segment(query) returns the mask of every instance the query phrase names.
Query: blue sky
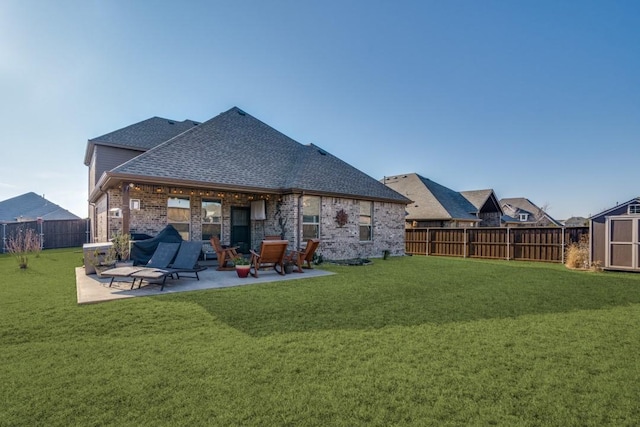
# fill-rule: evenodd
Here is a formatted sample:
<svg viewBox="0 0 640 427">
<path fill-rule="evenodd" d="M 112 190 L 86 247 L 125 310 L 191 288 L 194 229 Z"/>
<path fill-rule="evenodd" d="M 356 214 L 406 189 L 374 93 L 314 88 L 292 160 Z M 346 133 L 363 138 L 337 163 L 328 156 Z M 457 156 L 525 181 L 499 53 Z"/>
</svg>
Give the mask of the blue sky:
<svg viewBox="0 0 640 427">
<path fill-rule="evenodd" d="M 637 166 L 640 153 L 640 1 L 349 1 L 230 1 L 4 0 L 0 3 L 0 140 L 1 147 L 0 200 L 33 191 L 83 217 L 87 215 L 87 169 L 83 163 L 87 140 L 154 116 L 205 121 L 235 105 L 303 144 L 314 143 L 376 179 L 413 171 L 457 191 L 493 188 L 498 197 L 527 197 L 557 219 L 594 214 L 639 195 Z"/>
</svg>

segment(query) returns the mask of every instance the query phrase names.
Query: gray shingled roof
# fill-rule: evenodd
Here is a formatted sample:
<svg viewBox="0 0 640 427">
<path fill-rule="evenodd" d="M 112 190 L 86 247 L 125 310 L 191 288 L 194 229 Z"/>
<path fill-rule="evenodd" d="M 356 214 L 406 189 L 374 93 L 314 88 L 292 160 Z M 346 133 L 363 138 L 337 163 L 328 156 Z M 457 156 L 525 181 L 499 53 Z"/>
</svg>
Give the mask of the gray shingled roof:
<svg viewBox="0 0 640 427">
<path fill-rule="evenodd" d="M 85 155 L 85 164 L 88 165 L 93 148 L 96 144 L 128 148 L 141 151 L 145 151 L 158 145 L 200 124 L 192 120 L 185 120 L 181 122 L 169 119 L 158 117 L 153 117 L 123 128 L 89 140 L 87 145 L 87 149 Z"/>
<path fill-rule="evenodd" d="M 316 146 L 301 144 L 235 107 L 147 151 L 112 170 L 111 174 L 136 175 L 149 179 L 173 180 L 215 186 L 220 185 L 269 191 L 295 190 L 346 195 L 408 203 L 406 198 L 369 176 Z"/>
<path fill-rule="evenodd" d="M 494 191 L 491 189 L 482 189 L 484 190 L 479 190 L 461 191 L 460 194 L 476 207 L 476 210 L 479 211 L 484 205 L 491 196 Z"/>
<path fill-rule="evenodd" d="M 384 178 L 385 184 L 414 201 L 407 208 L 407 220 L 473 220 L 478 221 L 477 216 L 473 214 L 478 211 L 469 201 L 459 193 L 415 173 L 408 173 Z"/>
<path fill-rule="evenodd" d="M 546 218 L 557 225 L 561 226 L 561 223 L 553 218 L 547 213 L 533 203 L 529 199 L 522 197 L 517 198 L 504 198 L 500 200 L 500 204 L 507 218 L 503 218 L 503 222 L 511 222 L 511 220 L 518 222 L 514 217 L 521 213 L 527 213 L 531 215 L 531 218 L 535 218 L 540 210 Z M 535 222 L 534 220 L 529 222 Z"/>
<path fill-rule="evenodd" d="M 45 220 L 74 219 L 80 219 L 79 217 L 33 192 L 29 192 L 0 202 L 0 222 L 14 222 L 20 220 L 26 221 L 29 220 L 36 220 L 39 216 Z"/>
</svg>

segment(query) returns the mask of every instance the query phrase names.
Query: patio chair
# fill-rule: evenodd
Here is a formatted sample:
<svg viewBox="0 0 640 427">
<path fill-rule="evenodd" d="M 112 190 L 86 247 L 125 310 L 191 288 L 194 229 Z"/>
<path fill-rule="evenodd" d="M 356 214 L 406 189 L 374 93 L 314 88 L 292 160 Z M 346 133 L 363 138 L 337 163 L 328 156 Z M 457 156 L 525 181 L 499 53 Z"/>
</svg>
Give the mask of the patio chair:
<svg viewBox="0 0 640 427">
<path fill-rule="evenodd" d="M 219 238 L 216 236 L 212 236 L 210 240 L 213 247 L 216 253 L 218 262 L 218 266 L 217 270 L 221 271 L 230 270 L 234 270 L 235 267 L 227 264 L 239 256 L 237 252 L 238 247 L 226 247 L 221 244 Z"/>
<path fill-rule="evenodd" d="M 273 267 L 275 271 L 284 276 L 284 259 L 289 240 L 263 240 L 260 249 L 260 253 L 250 250 L 251 255 L 250 266 L 250 274 L 255 277 L 258 277 L 258 269 L 265 267 Z"/>
<path fill-rule="evenodd" d="M 304 250 L 301 249 L 292 251 L 287 255 L 286 260 L 293 263 L 296 267 L 295 271 L 299 273 L 303 273 L 303 268 L 313 269 L 311 262 L 313 261 L 313 257 L 320 243 L 320 239 L 308 239 Z M 305 262 L 308 264 L 305 268 L 303 265 Z"/>
<path fill-rule="evenodd" d="M 201 242 L 193 241 L 183 241 L 179 246 L 178 252 L 173 263 L 166 268 L 143 268 L 131 274 L 134 284 L 136 279 L 140 279 L 139 288 L 141 287 L 143 280 L 157 280 L 162 279 L 161 286 L 161 291 L 163 290 L 167 277 L 175 277 L 179 280 L 182 273 L 184 277 L 189 277 L 199 279 L 198 272 L 205 270 L 206 267 L 198 265 L 198 261 L 202 248 Z M 192 276 L 184 276 L 185 272 L 195 274 Z"/>
<path fill-rule="evenodd" d="M 103 277 L 112 277 L 108 287 L 111 287 L 116 277 L 132 277 L 132 275 L 145 269 L 165 268 L 169 266 L 176 255 L 181 244 L 177 243 L 159 242 L 155 251 L 147 263 L 141 266 L 132 266 L 118 267 L 101 272 Z M 133 289 L 136 280 L 135 277 L 130 288 Z"/>
</svg>

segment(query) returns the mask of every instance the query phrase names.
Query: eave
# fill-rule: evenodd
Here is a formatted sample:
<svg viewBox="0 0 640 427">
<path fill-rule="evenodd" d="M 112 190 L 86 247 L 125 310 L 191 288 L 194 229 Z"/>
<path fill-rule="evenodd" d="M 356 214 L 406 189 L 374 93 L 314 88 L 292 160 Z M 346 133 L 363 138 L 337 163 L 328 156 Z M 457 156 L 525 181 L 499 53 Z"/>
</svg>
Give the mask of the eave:
<svg viewBox="0 0 640 427">
<path fill-rule="evenodd" d="M 198 181 L 163 178 L 131 174 L 123 174 L 111 172 L 105 172 L 101 177 L 93 190 L 89 196 L 89 202 L 94 203 L 98 200 L 99 196 L 104 193 L 109 189 L 121 187 L 124 183 L 131 183 L 147 185 L 167 186 L 186 187 L 196 189 L 206 189 L 210 190 L 214 188 L 217 190 L 242 192 L 260 194 L 298 194 L 342 198 L 348 198 L 406 205 L 413 202 L 409 199 L 405 201 L 396 199 L 364 196 L 365 195 L 310 190 L 297 188 L 270 188 L 247 186 L 233 185 Z"/>
</svg>

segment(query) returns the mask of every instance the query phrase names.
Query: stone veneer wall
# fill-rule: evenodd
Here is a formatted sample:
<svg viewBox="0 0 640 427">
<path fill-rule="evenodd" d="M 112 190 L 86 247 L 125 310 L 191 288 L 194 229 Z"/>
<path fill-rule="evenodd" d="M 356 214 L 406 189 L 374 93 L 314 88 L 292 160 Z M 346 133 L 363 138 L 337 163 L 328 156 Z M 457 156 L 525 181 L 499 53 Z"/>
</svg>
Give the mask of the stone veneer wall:
<svg viewBox="0 0 640 427">
<path fill-rule="evenodd" d="M 250 207 L 251 201 L 264 198 L 267 219 L 263 221 L 251 221 L 251 247 L 257 248 L 266 235 L 282 235 L 281 223 L 284 224 L 284 238 L 290 242 L 290 248 L 298 248 L 301 243 L 302 215 L 298 214 L 301 207 L 301 198 L 299 194 L 277 195 L 257 195 L 228 192 L 204 192 L 200 190 L 146 186 L 130 190 L 130 198 L 140 200 L 140 210 L 130 210 L 130 231 L 155 235 L 167 225 L 167 199 L 169 195 L 189 196 L 191 203 L 191 240 L 201 240 L 201 199 L 222 200 L 222 224 L 221 243 L 230 244 L 231 206 Z M 404 220 L 405 206 L 401 204 L 375 202 L 373 210 L 373 241 L 359 242 L 359 205 L 357 200 L 331 197 L 321 197 L 321 205 L 320 236 L 321 242 L 318 252 L 326 259 L 340 259 L 381 257 L 386 249 L 393 255 L 404 255 L 405 247 Z M 109 237 L 122 230 L 122 219 L 107 217 L 108 209 L 116 207 L 121 208 L 122 196 L 120 190 L 109 190 L 108 207 L 105 198 L 98 216 L 97 241 L 107 241 L 107 226 L 102 224 L 101 220 L 108 221 Z M 341 208 L 348 214 L 348 222 L 343 227 L 339 227 L 335 219 L 337 213 Z M 155 191 L 156 188 L 161 188 L 161 192 Z"/>
</svg>

